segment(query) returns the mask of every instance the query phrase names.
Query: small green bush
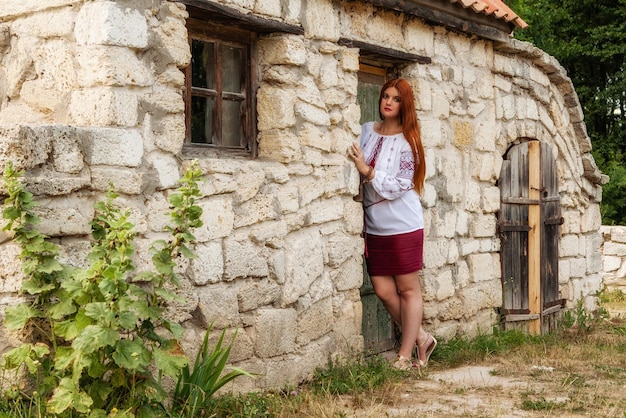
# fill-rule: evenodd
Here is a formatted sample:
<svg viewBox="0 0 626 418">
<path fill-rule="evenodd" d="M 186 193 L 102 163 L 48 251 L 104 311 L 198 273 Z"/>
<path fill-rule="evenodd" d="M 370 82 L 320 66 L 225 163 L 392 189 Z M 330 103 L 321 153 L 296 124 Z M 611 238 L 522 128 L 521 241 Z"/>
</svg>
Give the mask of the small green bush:
<svg viewBox="0 0 626 418">
<path fill-rule="evenodd" d="M 110 188 L 104 201 L 96 204 L 96 215 L 92 225 L 93 243 L 87 268 L 78 268 L 61 264 L 58 260 L 58 248 L 34 227 L 39 222 L 33 211 L 35 201 L 19 180 L 21 174 L 8 163 L 4 172 L 4 180 L 8 194 L 2 214 L 7 221 L 4 229 L 13 231 L 15 241 L 22 249 L 20 256 L 25 277 L 22 287 L 25 302 L 5 309 L 5 326 L 10 330 L 23 332 L 28 341 L 3 355 L 1 364 L 4 375 L 9 371 L 29 377 L 29 385 L 23 387 L 14 383 L 5 394 L 5 408 L 14 403 L 16 410 L 40 411 L 35 415 L 44 415 L 104 417 L 155 417 L 168 415 L 163 403 L 168 397 L 162 386 L 162 380 L 166 375 L 176 380 L 188 361 L 179 344 L 182 333 L 182 326 L 164 315 L 167 302 L 180 300 L 172 288 L 180 284 L 175 270 L 180 257 L 195 257 L 187 245 L 194 240 L 191 230 L 202 225 L 200 207 L 195 204 L 195 198 L 200 195 L 198 184 L 201 172 L 194 162 L 180 181 L 181 186 L 168 197 L 172 208 L 171 222 L 167 229 L 171 239 L 155 241 L 152 246 L 154 270 L 135 275 L 133 261 L 135 235 L 128 211 L 121 210 L 113 201 L 119 196 Z"/>
</svg>

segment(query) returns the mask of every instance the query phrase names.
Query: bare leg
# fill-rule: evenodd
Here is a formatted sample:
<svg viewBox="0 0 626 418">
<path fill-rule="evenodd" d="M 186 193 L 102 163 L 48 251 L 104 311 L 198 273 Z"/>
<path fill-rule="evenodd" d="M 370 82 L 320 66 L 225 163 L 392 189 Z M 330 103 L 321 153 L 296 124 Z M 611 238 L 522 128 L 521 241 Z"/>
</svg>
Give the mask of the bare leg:
<svg viewBox="0 0 626 418">
<path fill-rule="evenodd" d="M 402 339 L 400 349 L 398 354 L 404 357 L 410 358 L 416 342 L 424 342 L 430 337 L 421 327 L 423 312 L 423 304 L 418 272 L 414 272 L 409 274 L 394 276 L 372 276 L 371 280 L 377 295 L 381 300 L 393 319 L 401 326 L 402 334 Z M 425 358 L 425 352 L 428 347 L 427 343 L 423 346 L 418 346 L 419 352 L 418 354 L 421 359 Z"/>
</svg>

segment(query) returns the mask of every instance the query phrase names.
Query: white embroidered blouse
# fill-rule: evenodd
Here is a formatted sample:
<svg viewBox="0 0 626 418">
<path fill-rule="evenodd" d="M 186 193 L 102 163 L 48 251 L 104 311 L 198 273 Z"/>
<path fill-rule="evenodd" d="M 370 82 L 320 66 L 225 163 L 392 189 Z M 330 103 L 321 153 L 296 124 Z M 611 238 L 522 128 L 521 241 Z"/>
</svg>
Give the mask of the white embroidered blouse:
<svg viewBox="0 0 626 418">
<path fill-rule="evenodd" d="M 424 228 L 423 212 L 418 193 L 414 189 L 413 179 L 415 164 L 410 145 L 402 133 L 391 135 L 382 135 L 374 132 L 374 122 L 363 123 L 360 141 L 360 145 L 364 153 L 365 160 L 370 166 L 375 156 L 375 177 L 364 185 L 364 193 L 365 229 L 368 234 L 385 236 L 412 232 Z"/>
</svg>

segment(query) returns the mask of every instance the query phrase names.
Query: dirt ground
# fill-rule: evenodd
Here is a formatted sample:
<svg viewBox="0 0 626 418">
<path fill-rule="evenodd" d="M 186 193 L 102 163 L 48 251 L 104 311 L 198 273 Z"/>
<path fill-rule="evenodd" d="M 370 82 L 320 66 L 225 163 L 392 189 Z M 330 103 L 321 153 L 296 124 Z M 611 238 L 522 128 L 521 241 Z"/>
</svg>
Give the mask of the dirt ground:
<svg viewBox="0 0 626 418">
<path fill-rule="evenodd" d="M 360 398 L 345 396 L 341 400 L 350 412 L 342 416 L 359 417 L 511 417 L 626 417 L 626 335 L 609 332 L 593 337 L 581 344 L 564 343 L 562 347 L 544 347 L 545 351 L 530 354 L 522 352 L 493 357 L 482 363 L 447 369 L 434 365 L 421 372 L 415 371 L 401 383 L 384 389 L 382 393 Z M 626 311 L 611 314 L 625 316 Z"/>
</svg>

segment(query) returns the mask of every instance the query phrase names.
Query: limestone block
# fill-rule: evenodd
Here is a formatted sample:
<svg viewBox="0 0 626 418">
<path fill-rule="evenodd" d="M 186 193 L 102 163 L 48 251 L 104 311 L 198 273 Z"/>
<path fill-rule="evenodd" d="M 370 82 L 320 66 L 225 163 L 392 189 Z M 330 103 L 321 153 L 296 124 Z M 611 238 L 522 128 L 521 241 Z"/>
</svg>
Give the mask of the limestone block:
<svg viewBox="0 0 626 418">
<path fill-rule="evenodd" d="M 262 80 L 271 84 L 290 85 L 294 85 L 298 83 L 300 76 L 300 71 L 299 67 L 290 66 L 284 65 L 273 65 L 261 72 Z"/>
<path fill-rule="evenodd" d="M 282 220 L 265 222 L 252 226 L 249 233 L 249 237 L 254 243 L 272 248 L 282 248 L 284 245 L 284 237 L 288 234 L 286 222 L 282 219 Z"/>
<path fill-rule="evenodd" d="M 93 201 L 73 195 L 56 198 L 39 200 L 40 205 L 33 210 L 40 217 L 41 221 L 37 229 L 42 233 L 49 236 L 61 236 L 84 235 L 91 233 L 90 223 L 93 219 L 94 215 Z"/>
<path fill-rule="evenodd" d="M 449 242 L 447 239 L 443 239 L 434 237 L 429 237 L 429 245 L 424 245 L 424 265 L 429 268 L 437 268 L 443 266 L 447 263 L 447 260 L 449 252 Z"/>
<path fill-rule="evenodd" d="M 304 123 L 298 134 L 301 144 L 321 150 L 329 152 L 331 149 L 333 138 L 332 132 L 341 130 L 333 129 L 330 133 L 323 130 L 316 126 L 309 123 Z"/>
<path fill-rule="evenodd" d="M 463 256 L 477 252 L 480 250 L 480 245 L 479 241 L 473 238 L 469 238 L 461 241 L 461 254 L 459 255 Z"/>
<path fill-rule="evenodd" d="M 626 227 L 622 226 L 612 226 L 610 229 L 610 240 L 617 243 L 625 243 L 626 245 Z"/>
<path fill-rule="evenodd" d="M 163 66 L 171 63 L 180 68 L 186 67 L 191 62 L 191 55 L 185 23 L 188 16 L 184 5 L 176 2 L 166 2 L 159 12 L 168 15 L 151 26 L 149 36 L 155 36 L 154 44 L 158 46 L 157 50 L 153 51 L 155 55 L 158 51 L 159 57 L 157 62 Z"/>
<path fill-rule="evenodd" d="M 435 294 L 436 300 L 442 301 L 447 299 L 455 295 L 456 291 L 455 285 L 453 280 L 452 271 L 447 269 L 441 272 L 438 276 L 436 284 L 436 292 Z"/>
<path fill-rule="evenodd" d="M 467 184 L 463 175 L 461 175 L 463 168 L 463 161 L 461 155 L 455 149 L 453 152 L 449 152 L 446 157 L 442 162 L 442 174 L 445 179 L 446 191 L 445 197 L 452 203 L 459 203 L 462 199 L 466 184 Z"/>
<path fill-rule="evenodd" d="M 261 277 L 267 277 L 269 273 L 268 263 L 262 251 L 262 247 L 258 246 L 246 239 L 240 239 L 237 237 L 229 237 L 224 240 L 224 280 L 233 280 L 238 278 Z"/>
<path fill-rule="evenodd" d="M 450 103 L 444 92 L 438 89 L 432 92 L 432 105 L 431 116 L 437 119 L 448 119 L 450 115 Z"/>
<path fill-rule="evenodd" d="M 0 292 L 7 293 L 15 293 L 20 290 L 24 276 L 22 269 L 22 264 L 19 258 L 21 252 L 21 248 L 18 244 L 10 243 L 0 244 Z"/>
<path fill-rule="evenodd" d="M 237 288 L 223 283 L 219 283 L 195 288 L 197 297 L 198 297 L 198 308 L 202 316 L 207 324 L 214 323 L 214 329 L 220 329 L 240 326 L 241 319 L 238 311 Z"/>
<path fill-rule="evenodd" d="M 262 85 L 259 89 L 257 93 L 258 127 L 260 132 L 273 129 L 280 129 L 293 127 L 296 121 L 295 110 L 296 96 L 295 92 L 268 85 Z"/>
<path fill-rule="evenodd" d="M 299 138 L 290 132 L 282 131 L 270 131 L 268 132 L 261 132 L 259 138 L 259 155 L 260 157 L 283 163 L 289 163 L 300 160 L 302 157 L 302 150 Z"/>
<path fill-rule="evenodd" d="M 496 150 L 493 132 L 496 132 L 496 118 L 495 105 L 489 102 L 487 102 L 484 111 L 476 117 L 473 123 L 475 127 L 475 140 L 476 148 L 482 151 L 493 152 Z"/>
<path fill-rule="evenodd" d="M 587 262 L 585 258 L 581 257 L 570 258 L 570 273 L 571 277 L 581 278 L 585 278 L 587 275 Z"/>
<path fill-rule="evenodd" d="M 603 256 L 609 256 L 626 257 L 626 243 L 606 241 L 605 240 L 603 248 Z"/>
<path fill-rule="evenodd" d="M 170 213 L 170 204 L 162 193 L 157 193 L 146 196 L 145 207 L 146 205 L 146 218 L 148 230 L 156 232 L 164 232 L 166 226 L 170 224 L 171 220 L 169 215 Z M 195 230 L 191 232 L 195 235 Z"/>
<path fill-rule="evenodd" d="M 0 167 L 4 168 L 7 162 L 11 161 L 16 169 L 21 170 L 25 170 L 33 168 L 46 162 L 52 149 L 52 138 L 48 135 L 42 134 L 40 130 L 35 127 L 22 127 L 16 125 L 12 126 L 0 126 Z"/>
<path fill-rule="evenodd" d="M 437 319 L 442 321 L 455 320 L 459 320 L 465 316 L 464 304 L 459 298 L 455 297 L 440 302 L 436 308 L 437 312 Z"/>
<path fill-rule="evenodd" d="M 454 145 L 458 148 L 465 148 L 474 145 L 474 127 L 471 123 L 454 120 Z"/>
<path fill-rule="evenodd" d="M 467 236 L 469 231 L 470 215 L 469 213 L 461 209 L 457 209 L 457 217 L 455 223 L 455 234 L 459 236 Z"/>
<path fill-rule="evenodd" d="M 464 210 L 471 213 L 479 213 L 483 212 L 483 211 L 480 205 L 481 203 L 481 189 L 480 184 L 474 181 L 467 181 L 465 185 L 466 189 L 463 207 Z"/>
<path fill-rule="evenodd" d="M 493 237 L 496 233 L 496 224 L 497 220 L 495 216 L 491 214 L 486 215 L 475 215 L 473 220 L 471 223 L 471 235 L 476 238 L 481 237 Z"/>
<path fill-rule="evenodd" d="M 455 210 L 451 210 L 443 213 L 435 213 L 433 217 L 433 221 L 436 225 L 437 237 L 453 238 L 455 234 L 455 230 L 457 214 Z"/>
<path fill-rule="evenodd" d="M 322 201 L 318 201 L 314 202 L 306 208 L 308 212 L 307 219 L 308 217 L 308 224 L 312 225 L 321 224 L 335 220 L 340 220 L 343 216 L 343 208 L 340 197 L 334 197 L 334 198 Z"/>
<path fill-rule="evenodd" d="M 11 32 L 19 37 L 28 36 L 33 36 L 44 39 L 57 38 L 68 38 L 73 34 L 76 11 L 70 7 L 63 7 L 57 8 L 51 7 L 47 10 L 21 17 L 13 21 L 11 27 Z M 2 15 L 2 11 L 0 11 L 0 16 Z"/>
<path fill-rule="evenodd" d="M 85 128 L 78 132 L 83 141 L 83 148 L 87 162 L 91 165 L 106 165 L 132 167 L 137 167 L 141 164 L 143 155 L 143 140 L 139 131 L 131 129 L 99 128 Z"/>
<path fill-rule="evenodd" d="M 498 187 L 494 186 L 488 186 L 482 188 L 482 193 L 481 206 L 484 213 L 496 213 L 500 208 L 500 191 Z"/>
<path fill-rule="evenodd" d="M 255 351 L 256 355 L 262 358 L 274 357 L 282 354 L 294 352 L 296 346 L 295 340 L 297 327 L 297 312 L 293 309 L 272 309 L 267 308 L 258 310 L 255 326 Z"/>
<path fill-rule="evenodd" d="M 224 272 L 224 264 L 221 239 L 209 242 L 195 245 L 193 249 L 197 257 L 191 261 L 186 275 L 193 284 L 197 286 L 202 286 L 211 283 L 216 283 L 220 281 Z"/>
<path fill-rule="evenodd" d="M 342 71 L 351 72 L 358 72 L 360 67 L 359 62 L 359 56 L 360 56 L 358 48 L 346 48 L 341 51 L 339 57 L 340 67 Z"/>
<path fill-rule="evenodd" d="M 416 53 L 428 57 L 434 56 L 434 33 L 431 27 L 424 24 L 417 20 L 411 20 L 404 30 L 405 45 Z"/>
<path fill-rule="evenodd" d="M 434 207 L 437 201 L 438 196 L 436 187 L 432 184 L 426 183 L 424 186 L 424 191 L 421 197 L 421 201 L 422 205 L 425 209 Z"/>
<path fill-rule="evenodd" d="M 0 10 L 0 21 L 6 19 L 28 14 L 49 9 L 61 8 L 64 6 L 69 6 L 80 2 L 80 0 L 48 0 L 44 2 L 40 0 L 25 0 L 23 1 L 4 1 Z"/>
<path fill-rule="evenodd" d="M 299 208 L 298 187 L 291 185 L 286 186 L 274 189 L 272 193 L 274 195 L 279 207 L 279 212 L 283 214 L 296 212 Z"/>
<path fill-rule="evenodd" d="M 184 111 L 184 101 L 179 91 L 168 86 L 164 86 L 156 85 L 152 92 L 141 97 L 141 105 L 146 111 L 160 116 L 164 113 L 169 114 L 182 114 Z"/>
<path fill-rule="evenodd" d="M 341 233 L 333 234 L 326 238 L 324 249 L 327 254 L 328 260 L 327 265 L 332 268 L 337 268 L 348 260 L 359 256 L 363 248 L 363 243 L 361 239 Z M 341 202 L 336 202 L 335 204 L 341 207 Z"/>
<path fill-rule="evenodd" d="M 139 59 L 134 51 L 126 47 L 110 46 L 80 46 L 75 57 L 79 65 L 77 71 L 78 82 L 81 87 L 110 86 L 148 86 L 153 85 L 154 81 L 148 67 Z"/>
<path fill-rule="evenodd" d="M 563 285 L 568 283 L 570 279 L 571 276 L 570 271 L 570 259 L 566 259 L 560 258 L 559 261 L 558 267 L 559 271 L 559 285 Z"/>
<path fill-rule="evenodd" d="M 338 17 L 335 13 L 332 0 L 312 0 L 306 2 L 306 7 L 302 14 L 302 25 L 305 31 L 305 37 L 315 39 L 322 39 L 330 41 L 337 41 L 340 36 L 340 30 L 338 26 Z"/>
<path fill-rule="evenodd" d="M 305 121 L 321 126 L 330 126 L 330 121 L 328 112 L 324 109 L 310 104 L 301 102 L 297 102 L 295 105 L 295 115 L 301 118 Z"/>
<path fill-rule="evenodd" d="M 61 92 L 52 88 L 43 80 L 39 79 L 29 81 L 25 81 L 20 92 L 20 96 L 24 101 L 25 103 L 38 112 L 47 113 L 53 112 L 66 104 L 68 94 Z"/>
<path fill-rule="evenodd" d="M 76 91 L 71 93 L 69 109 L 70 116 L 75 123 L 80 125 L 133 127 L 137 125 L 138 121 L 138 100 L 136 95 L 127 91 L 117 90 L 113 90 L 106 88 L 98 88 L 90 90 Z"/>
<path fill-rule="evenodd" d="M 185 123 L 184 116 L 181 112 L 180 114 L 167 114 L 162 117 L 152 119 L 151 130 L 154 137 L 154 144 L 160 149 L 164 151 L 175 155 L 180 153 L 182 149 L 185 136 Z"/>
<path fill-rule="evenodd" d="M 348 300 L 342 300 L 335 304 L 335 320 L 333 328 L 333 332 L 336 336 L 336 349 L 329 351 L 331 353 L 344 352 L 344 354 L 359 352 L 363 352 L 364 348 L 364 343 L 362 335 L 362 304 L 359 297 L 356 301 Z"/>
<path fill-rule="evenodd" d="M 307 177 L 298 179 L 297 186 L 299 190 L 300 200 L 300 204 L 303 208 L 314 200 L 319 198 L 323 195 L 323 191 L 318 186 L 319 181 L 315 178 L 311 177 Z"/>
<path fill-rule="evenodd" d="M 463 299 L 466 315 L 473 316 L 483 309 L 487 309 L 501 306 L 502 302 L 502 286 L 499 280 L 491 280 L 489 281 L 477 283 L 461 290 L 461 298 Z"/>
<path fill-rule="evenodd" d="M 352 257 L 346 260 L 338 269 L 333 272 L 336 274 L 333 279 L 335 287 L 338 291 L 343 291 L 360 288 L 363 283 L 363 273 L 364 267 L 362 257 Z M 363 243 L 360 239 L 359 241 L 360 249 L 362 249 Z"/>
<path fill-rule="evenodd" d="M 467 256 L 468 266 L 470 270 L 470 282 L 475 283 L 485 281 L 493 280 L 496 275 L 499 276 L 498 267 L 495 262 L 494 257 L 491 253 L 475 253 Z"/>
<path fill-rule="evenodd" d="M 581 223 L 581 232 L 585 233 L 597 231 L 602 224 L 602 219 L 599 204 L 590 204 L 582 214 L 580 219 Z"/>
<path fill-rule="evenodd" d="M 281 304 L 283 306 L 287 306 L 296 301 L 301 296 L 307 293 L 311 285 L 316 279 L 322 275 L 324 264 L 321 238 L 317 229 L 313 228 L 309 229 L 303 229 L 290 233 L 285 240 L 285 282 L 283 286 Z"/>
<path fill-rule="evenodd" d="M 235 212 L 234 228 L 239 228 L 255 224 L 266 221 L 278 219 L 278 212 L 275 197 L 267 194 L 258 194 L 257 196 L 241 204 L 239 204 Z"/>
<path fill-rule="evenodd" d="M 87 170 L 81 173 L 74 175 L 61 175 L 45 168 L 39 169 L 32 170 L 28 174 L 28 178 L 24 180 L 28 183 L 27 189 L 35 195 L 39 195 L 56 196 L 65 195 L 83 188 L 89 188 L 91 180 Z"/>
<path fill-rule="evenodd" d="M 403 32 L 403 24 L 404 16 L 401 14 L 390 10 L 378 9 L 368 21 L 366 26 L 367 36 L 371 39 L 375 39 L 384 45 L 390 48 L 406 48 L 405 43 L 405 38 Z"/>
<path fill-rule="evenodd" d="M 297 327 L 297 333 L 296 342 L 300 345 L 304 345 L 323 336 L 332 330 L 334 322 L 332 297 L 327 297 L 313 304 L 306 309 L 298 314 Z"/>
<path fill-rule="evenodd" d="M 202 214 L 201 219 L 204 224 L 195 230 L 194 234 L 198 242 L 204 242 L 229 236 L 233 230 L 234 220 L 234 214 L 233 210 L 232 199 L 227 196 L 220 195 L 204 199 L 197 203 L 202 209 Z"/>
<path fill-rule="evenodd" d="M 559 253 L 560 257 L 575 257 L 580 255 L 584 255 L 584 253 L 581 249 L 582 246 L 579 241 L 579 236 L 574 234 L 570 234 L 566 235 L 563 235 L 559 241 Z M 618 255 L 622 254 L 615 254 L 607 253 L 607 247 L 605 244 L 605 254 Z M 626 256 L 626 246 L 624 246 L 624 253 Z"/>
<path fill-rule="evenodd" d="M 239 308 L 239 312 L 246 312 L 265 306 L 274 304 L 280 298 L 280 286 L 274 282 L 269 280 L 264 280 L 260 281 L 255 281 L 247 284 L 239 290 L 238 296 Z"/>
<path fill-rule="evenodd" d="M 259 62 L 273 66 L 278 65 L 301 66 L 305 64 L 306 60 L 306 48 L 303 40 L 300 36 L 281 34 L 274 34 L 274 35 L 263 37 L 258 41 Z"/>
<path fill-rule="evenodd" d="M 152 181 L 155 182 L 158 189 L 167 189 L 174 188 L 179 184 L 178 182 L 181 176 L 179 165 L 177 159 L 173 156 L 168 154 L 166 155 L 158 153 L 151 153 L 148 159 L 154 170 L 155 176 L 151 176 Z"/>
<path fill-rule="evenodd" d="M 235 194 L 238 201 L 243 202 L 247 201 L 255 197 L 260 191 L 261 186 L 265 183 L 265 173 L 261 170 L 254 166 L 250 166 L 248 170 L 240 172 L 235 179 L 237 186 Z"/>
<path fill-rule="evenodd" d="M 75 30 L 75 36 L 78 45 L 114 45 L 140 49 L 145 49 L 148 45 L 148 29 L 146 20 L 140 11 L 129 8 L 125 8 L 119 3 L 111 1 L 85 3 L 81 8 L 76 19 Z"/>
</svg>

